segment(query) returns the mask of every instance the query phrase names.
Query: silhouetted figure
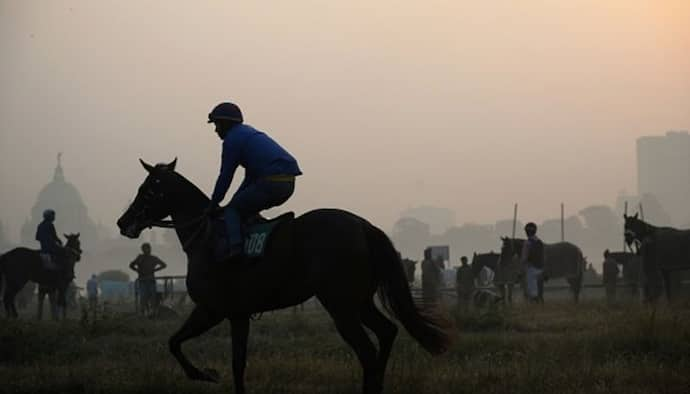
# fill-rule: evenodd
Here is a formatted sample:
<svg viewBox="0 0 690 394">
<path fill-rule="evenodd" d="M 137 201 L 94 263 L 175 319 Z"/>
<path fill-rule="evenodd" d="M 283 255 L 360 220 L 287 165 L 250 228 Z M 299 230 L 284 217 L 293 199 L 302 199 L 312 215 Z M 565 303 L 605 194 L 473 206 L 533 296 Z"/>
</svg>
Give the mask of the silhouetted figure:
<svg viewBox="0 0 690 394">
<path fill-rule="evenodd" d="M 471 266 L 468 264 L 468 260 L 466 256 L 461 256 L 461 265 L 456 272 L 456 279 L 455 281 L 458 304 L 464 307 L 467 307 L 472 299 L 472 296 L 475 290 L 474 277 Z"/>
<path fill-rule="evenodd" d="M 87 295 L 89 306 L 89 310 L 95 315 L 97 310 L 98 304 L 98 287 L 99 285 L 97 277 L 94 273 L 88 281 L 86 285 Z"/>
<path fill-rule="evenodd" d="M 40 253 L 44 256 L 49 256 L 46 266 L 57 270 L 61 263 L 64 254 L 62 251 L 62 242 L 58 236 L 54 225 L 55 217 L 55 211 L 51 209 L 48 209 L 43 212 L 43 221 L 38 225 L 35 238 L 40 244 Z"/>
<path fill-rule="evenodd" d="M 142 252 L 128 267 L 138 273 L 137 286 L 139 291 L 140 303 L 143 315 L 149 313 L 154 309 L 156 299 L 156 290 L 155 272 L 165 269 L 168 265 L 155 256 L 151 254 L 151 245 L 145 242 L 141 247 Z"/>
<path fill-rule="evenodd" d="M 537 227 L 535 223 L 531 222 L 524 227 L 527 239 L 521 253 L 521 262 L 526 265 L 526 279 L 528 299 L 533 302 L 543 302 L 543 279 L 544 257 L 544 244 L 537 236 Z"/>
<path fill-rule="evenodd" d="M 243 116 L 238 106 L 232 103 L 220 103 L 208 115 L 208 123 L 215 123 L 215 133 L 223 140 L 221 168 L 206 214 L 211 215 L 225 196 L 238 166 L 245 168 L 245 178 L 224 210 L 229 249 L 229 253 L 218 260 L 240 262 L 243 257 L 243 236 L 241 231 L 242 221 L 257 215 L 260 211 L 284 204 L 292 195 L 295 188 L 295 178 L 302 173 L 295 158 L 266 134 L 248 125 L 243 124 Z"/>
<path fill-rule="evenodd" d="M 409 283 L 413 283 L 415 279 L 415 275 L 416 267 L 417 262 L 413 260 L 409 259 L 405 258 L 407 259 L 402 259 L 403 268 L 404 268 L 407 279 Z"/>
<path fill-rule="evenodd" d="M 618 262 L 610 256 L 608 249 L 604 252 L 603 273 L 603 283 L 605 287 L 607 302 L 610 304 L 615 303 L 617 282 L 620 271 L 618 267 Z"/>
<path fill-rule="evenodd" d="M 13 249 L 0 256 L 0 273 L 4 282 L 4 289 L 3 302 L 8 317 L 18 317 L 14 301 L 16 294 L 23 288 L 27 281 L 31 280 L 39 285 L 39 301 L 38 306 L 39 314 L 38 318 L 41 319 L 43 295 L 50 293 L 56 295 L 56 308 L 62 309 L 62 316 L 65 316 L 67 288 L 74 278 L 74 264 L 79 260 L 82 253 L 78 233 L 66 235 L 67 241 L 64 248 L 59 251 L 63 253 L 63 259 L 56 269 L 48 270 L 40 251 L 21 247 Z M 59 311 L 55 309 L 54 319 L 59 317 Z"/>
<path fill-rule="evenodd" d="M 424 251 L 425 257 L 422 263 L 422 286 L 423 296 L 425 303 L 430 304 L 437 303 L 440 298 L 440 288 L 442 280 L 443 263 L 441 260 L 432 258 L 430 248 Z"/>
</svg>

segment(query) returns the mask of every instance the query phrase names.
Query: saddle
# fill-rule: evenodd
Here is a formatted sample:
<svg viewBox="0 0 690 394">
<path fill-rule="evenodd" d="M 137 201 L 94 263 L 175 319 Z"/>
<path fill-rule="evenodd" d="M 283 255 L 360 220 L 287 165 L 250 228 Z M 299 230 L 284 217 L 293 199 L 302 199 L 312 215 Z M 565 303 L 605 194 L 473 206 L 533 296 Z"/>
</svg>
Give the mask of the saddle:
<svg viewBox="0 0 690 394">
<path fill-rule="evenodd" d="M 271 235 L 276 226 L 283 222 L 293 220 L 295 216 L 293 212 L 289 212 L 272 219 L 267 219 L 258 214 L 248 219 L 242 223 L 242 228 L 244 252 L 245 256 L 249 258 L 258 258 L 263 256 L 267 246 L 269 244 Z M 221 216 L 213 219 L 212 238 L 213 251 L 215 256 L 222 256 L 228 252 L 229 247 L 226 227 L 224 218 Z"/>
</svg>

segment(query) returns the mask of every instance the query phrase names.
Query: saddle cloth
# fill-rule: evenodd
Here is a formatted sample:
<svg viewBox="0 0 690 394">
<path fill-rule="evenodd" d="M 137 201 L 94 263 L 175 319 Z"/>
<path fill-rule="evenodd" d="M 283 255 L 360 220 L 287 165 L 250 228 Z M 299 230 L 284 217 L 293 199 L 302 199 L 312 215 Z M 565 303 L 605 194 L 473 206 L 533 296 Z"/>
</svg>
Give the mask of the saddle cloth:
<svg viewBox="0 0 690 394">
<path fill-rule="evenodd" d="M 285 221 L 294 220 L 294 212 L 289 212 L 272 219 L 267 219 L 258 215 L 246 221 L 243 225 L 243 243 L 245 256 L 252 258 L 262 257 L 270 240 L 270 236 L 277 225 Z M 228 244 L 227 233 L 224 219 L 222 217 L 214 220 L 213 227 L 213 233 L 214 255 L 221 256 L 228 251 Z"/>
</svg>

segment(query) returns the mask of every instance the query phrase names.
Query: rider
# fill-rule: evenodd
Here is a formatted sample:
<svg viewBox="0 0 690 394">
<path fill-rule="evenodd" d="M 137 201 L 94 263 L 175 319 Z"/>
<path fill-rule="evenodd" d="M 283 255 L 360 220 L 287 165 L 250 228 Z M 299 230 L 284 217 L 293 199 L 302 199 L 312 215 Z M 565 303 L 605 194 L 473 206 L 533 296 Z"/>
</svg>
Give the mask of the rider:
<svg viewBox="0 0 690 394">
<path fill-rule="evenodd" d="M 243 254 L 243 239 L 241 231 L 241 222 L 266 209 L 283 204 L 292 196 L 295 186 L 295 177 L 302 174 L 297 162 L 294 157 L 266 134 L 250 126 L 243 123 L 243 116 L 238 106 L 232 103 L 226 102 L 217 105 L 208 116 L 208 123 L 214 123 L 217 135 L 223 140 L 222 149 L 221 169 L 206 214 L 211 215 L 224 198 L 238 166 L 242 166 L 245 170 L 244 180 L 224 210 L 230 254 L 219 260 L 223 261 L 241 259 Z"/>
<path fill-rule="evenodd" d="M 49 255 L 55 263 L 60 262 L 60 258 L 63 253 L 62 242 L 58 236 L 54 225 L 55 217 L 55 211 L 51 209 L 46 209 L 43 213 L 43 221 L 38 225 L 35 239 L 40 242 L 40 253 Z"/>
</svg>

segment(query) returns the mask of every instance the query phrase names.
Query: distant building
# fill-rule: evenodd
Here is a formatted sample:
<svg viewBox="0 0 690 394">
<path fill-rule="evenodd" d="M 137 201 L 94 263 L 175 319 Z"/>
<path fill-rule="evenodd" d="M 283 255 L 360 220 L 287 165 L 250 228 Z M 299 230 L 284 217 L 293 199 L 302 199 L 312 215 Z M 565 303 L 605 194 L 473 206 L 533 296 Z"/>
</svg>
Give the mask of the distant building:
<svg viewBox="0 0 690 394">
<path fill-rule="evenodd" d="M 677 225 L 690 221 L 690 172 L 690 136 L 688 131 L 669 131 L 663 136 L 647 136 L 637 139 L 638 189 L 639 196 L 650 194 L 654 196 L 671 217 L 672 224 Z"/>
<path fill-rule="evenodd" d="M 71 183 L 66 180 L 61 163 L 61 154 L 58 154 L 58 158 L 52 181 L 45 185 L 39 193 L 31 211 L 30 217 L 24 223 L 21 230 L 21 242 L 23 246 L 33 247 L 37 246 L 35 239 L 35 232 L 38 225 L 42 220 L 42 214 L 45 209 L 52 209 L 56 211 L 56 227 L 60 236 L 64 233 L 80 233 L 82 244 L 91 248 L 100 240 L 98 235 L 102 230 L 89 217 L 87 209 L 77 188 Z"/>
</svg>

